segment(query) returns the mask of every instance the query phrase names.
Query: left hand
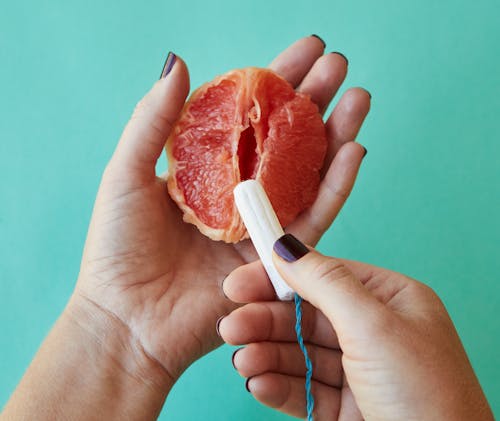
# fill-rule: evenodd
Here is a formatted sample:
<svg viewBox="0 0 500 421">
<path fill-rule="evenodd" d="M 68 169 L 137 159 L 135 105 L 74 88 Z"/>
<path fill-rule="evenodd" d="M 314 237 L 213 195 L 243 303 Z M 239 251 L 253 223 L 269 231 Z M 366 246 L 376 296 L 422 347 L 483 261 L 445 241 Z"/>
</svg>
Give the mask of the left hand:
<svg viewBox="0 0 500 421">
<path fill-rule="evenodd" d="M 235 304 L 223 296 L 221 285 L 224 277 L 237 267 L 256 259 L 250 241 L 233 245 L 213 241 L 204 236 L 193 226 L 183 222 L 181 213 L 168 194 L 165 180 L 156 176 L 155 165 L 162 152 L 172 124 L 177 118 L 189 91 L 189 79 L 186 64 L 178 58 L 170 74 L 159 81 L 138 105 L 103 176 L 90 226 L 78 282 L 69 310 L 79 317 L 90 309 L 92 316 L 110 320 L 116 331 L 121 330 L 130 343 L 125 345 L 142 352 L 149 362 L 142 374 L 146 383 L 153 369 L 155 376 L 166 376 L 172 384 L 193 361 L 222 344 L 215 330 L 216 319 L 234 309 Z M 329 145 L 323 178 L 318 198 L 312 207 L 301 214 L 287 229 L 309 244 L 315 244 L 334 219 L 352 189 L 365 149 L 353 141 L 369 109 L 370 99 L 366 90 L 355 88 L 345 93 L 326 123 Z M 275 59 L 270 66 L 301 91 L 308 92 L 323 113 L 347 73 L 347 62 L 338 54 L 323 55 L 323 45 L 316 37 L 306 37 L 296 42 Z"/>
</svg>

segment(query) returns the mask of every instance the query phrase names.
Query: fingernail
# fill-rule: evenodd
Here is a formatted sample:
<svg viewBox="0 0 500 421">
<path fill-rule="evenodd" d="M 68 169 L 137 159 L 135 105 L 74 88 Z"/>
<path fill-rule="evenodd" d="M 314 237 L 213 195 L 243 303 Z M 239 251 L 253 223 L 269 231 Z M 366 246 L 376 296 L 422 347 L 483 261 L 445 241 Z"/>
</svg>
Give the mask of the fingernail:
<svg viewBox="0 0 500 421">
<path fill-rule="evenodd" d="M 346 61 L 346 65 L 350 64 L 349 63 L 349 62 L 346 56 L 340 52 L 336 51 L 332 52 L 332 54 L 335 54 L 340 56 Z"/>
<path fill-rule="evenodd" d="M 235 362 L 234 364 L 235 357 L 238 352 L 239 351 L 243 348 L 239 348 L 233 352 L 232 357 L 232 364 L 235 369 L 236 369 Z"/>
<path fill-rule="evenodd" d="M 159 79 L 165 78 L 171 71 L 176 61 L 177 57 L 173 52 L 169 52 L 163 66 L 163 68 Z"/>
<path fill-rule="evenodd" d="M 364 151 L 363 158 L 367 155 L 367 149 L 363 146 Z"/>
<path fill-rule="evenodd" d="M 249 379 L 248 377 L 245 383 L 245 387 L 248 392 L 251 393 L 251 391 L 249 387 L 249 382 L 252 378 L 253 377 L 249 377 Z"/>
<path fill-rule="evenodd" d="M 299 259 L 309 252 L 309 249 L 301 242 L 297 238 L 291 234 L 285 234 L 276 241 L 273 246 L 273 249 L 276 254 L 288 262 L 293 262 Z"/>
<path fill-rule="evenodd" d="M 362 88 L 364 91 L 365 89 L 365 91 L 369 96 L 370 100 L 372 97 L 371 93 L 367 90 L 368 89 Z"/>
<path fill-rule="evenodd" d="M 324 49 L 326 47 L 326 43 L 324 41 L 319 35 L 315 34 L 311 34 L 311 36 L 316 38 L 322 42 L 323 46 Z"/>
<path fill-rule="evenodd" d="M 218 336 L 221 337 L 219 329 L 220 325 L 220 324 L 222 320 L 225 316 L 221 316 L 216 322 L 216 331 Z"/>
<path fill-rule="evenodd" d="M 222 281 L 221 286 L 221 290 L 223 295 L 226 299 L 230 299 L 229 298 L 226 294 L 224 290 L 224 281 L 226 280 L 227 276 L 225 276 Z"/>
</svg>

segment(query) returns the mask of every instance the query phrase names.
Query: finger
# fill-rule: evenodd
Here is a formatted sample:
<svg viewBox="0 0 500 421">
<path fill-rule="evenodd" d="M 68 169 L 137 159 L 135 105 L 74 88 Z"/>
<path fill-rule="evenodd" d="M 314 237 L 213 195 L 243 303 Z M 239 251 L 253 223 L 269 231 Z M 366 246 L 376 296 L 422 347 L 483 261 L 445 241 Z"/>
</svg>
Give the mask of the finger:
<svg viewBox="0 0 500 421">
<path fill-rule="evenodd" d="M 269 66 L 269 68 L 279 74 L 291 84 L 295 89 L 299 84 L 318 58 L 322 55 L 325 47 L 324 43 L 318 38 L 314 36 L 308 36 L 297 41 L 286 49 L 273 60 Z"/>
<path fill-rule="evenodd" d="M 273 301 L 277 298 L 274 289 L 260 260 L 255 261 L 238 267 L 227 276 L 223 283 L 223 290 L 225 295 L 234 302 L 239 303 L 245 303 L 261 301 Z"/>
<path fill-rule="evenodd" d="M 369 264 L 352 260 L 345 259 L 339 258 L 339 259 L 353 274 L 363 284 L 365 284 L 377 274 L 377 272 L 384 274 L 390 271 L 386 269 L 380 268 Z"/>
<path fill-rule="evenodd" d="M 273 301 L 277 298 L 274 289 L 262 265 L 260 259 L 238 267 L 234 270 L 224 279 L 222 287 L 225 295 L 234 302 L 239 303 L 244 303 L 268 301 Z M 344 259 L 338 259 L 350 270 L 359 281 L 383 303 L 387 303 L 396 291 L 400 290 L 407 286 L 410 282 L 417 282 L 406 276 L 390 270 L 381 268 L 365 263 Z"/>
<path fill-rule="evenodd" d="M 321 114 L 324 113 L 328 105 L 346 77 L 348 64 L 346 58 L 342 55 L 338 53 L 332 53 L 321 56 L 316 61 L 296 90 L 300 92 L 306 93 L 311 96 L 311 100 L 317 104 Z"/>
<path fill-rule="evenodd" d="M 287 227 L 287 231 L 292 233 L 306 243 L 314 246 L 319 240 L 324 233 L 330 226 L 340 211 L 350 194 L 354 185 L 361 163 L 365 153 L 365 149 L 357 143 L 353 142 L 349 142 L 340 149 L 334 159 L 328 171 L 320 184 L 318 195 L 313 205 L 304 211 Z"/>
<path fill-rule="evenodd" d="M 306 373 L 306 369 L 304 361 L 304 357 L 297 343 L 269 342 L 260 342 L 256 343 L 252 343 L 247 346 L 236 351 L 233 355 L 233 365 L 242 377 L 253 377 L 268 372 L 272 372 L 297 377 L 305 377 Z M 342 375 L 341 354 L 339 350 L 331 349 L 314 345 L 308 344 L 307 349 L 312 362 L 313 367 L 317 367 L 321 369 L 313 370 L 313 379 L 327 385 L 340 388 L 342 385 Z"/>
<path fill-rule="evenodd" d="M 182 108 L 189 91 L 189 77 L 186 65 L 178 56 L 175 60 L 169 74 L 157 81 L 148 94 L 138 103 L 130 120 L 125 128 L 109 166 L 123 176 L 141 177 L 153 179 L 155 175 L 155 168 L 156 162 L 162 152 L 170 131 Z"/>
<path fill-rule="evenodd" d="M 343 384 L 341 390 L 341 395 L 340 399 L 341 403 L 340 408 L 338 419 L 337 421 L 363 421 L 364 419 L 355 400 L 354 396 L 350 387 L 344 373 L 343 378 Z"/>
<path fill-rule="evenodd" d="M 284 280 L 301 296 L 322 312 L 329 319 L 338 335 L 341 344 L 351 339 L 361 339 L 373 336 L 377 330 L 383 329 L 383 325 L 387 318 L 388 311 L 384 305 L 376 299 L 343 263 L 335 258 L 324 256 L 314 250 L 309 250 L 289 233 L 277 240 L 274 246 L 273 261 Z"/>
<path fill-rule="evenodd" d="M 256 342 L 268 341 L 275 342 L 296 342 L 295 323 L 295 310 L 294 303 L 288 302 L 264 302 L 262 303 L 250 303 L 234 311 L 220 321 L 218 327 L 218 331 L 224 341 L 232 345 L 241 345 Z M 319 311 L 308 303 L 303 303 L 302 329 L 304 340 L 315 345 L 332 348 L 338 348 L 338 340 L 329 320 Z"/>
<path fill-rule="evenodd" d="M 275 373 L 268 373 L 247 379 L 247 388 L 256 399 L 265 405 L 276 409 L 284 413 L 297 417 L 304 418 L 306 415 L 306 403 L 304 389 L 304 378 L 287 376 Z M 340 390 L 315 381 L 311 381 L 311 388 L 315 403 L 313 415 L 313 419 L 326 420 L 336 420 L 339 412 L 340 404 Z"/>
<path fill-rule="evenodd" d="M 326 123 L 328 143 L 327 152 L 323 169 L 323 177 L 316 201 L 310 208 L 305 210 L 294 222 L 287 227 L 287 231 L 295 234 L 308 244 L 315 245 L 330 226 L 340 211 L 353 188 L 362 159 L 366 153 L 366 149 L 358 144 L 352 142 L 355 138 L 370 108 L 370 94 L 362 88 L 355 88 L 347 91 L 342 97 Z"/>
<path fill-rule="evenodd" d="M 327 172 L 330 164 L 338 151 L 344 144 L 355 140 L 357 135 L 370 108 L 371 95 L 364 88 L 351 88 L 344 93 L 325 124 L 327 133 L 328 146 L 323 169 L 323 174 Z"/>
</svg>

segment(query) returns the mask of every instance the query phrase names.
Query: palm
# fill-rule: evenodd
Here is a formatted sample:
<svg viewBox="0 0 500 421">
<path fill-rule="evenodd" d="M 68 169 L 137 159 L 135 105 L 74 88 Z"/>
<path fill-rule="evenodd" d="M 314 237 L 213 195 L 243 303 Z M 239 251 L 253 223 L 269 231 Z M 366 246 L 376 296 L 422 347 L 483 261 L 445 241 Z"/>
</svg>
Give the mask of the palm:
<svg viewBox="0 0 500 421">
<path fill-rule="evenodd" d="M 184 223 L 180 212 L 168 196 L 165 181 L 157 177 L 152 183 L 136 186 L 127 185 L 118 180 L 104 181 L 101 186 L 89 236 L 93 243 L 101 245 L 98 249 L 85 250 L 84 282 L 80 289 L 83 294 L 104 309 L 113 313 L 129 326 L 146 350 L 175 376 L 179 375 L 178 369 L 170 368 L 169 344 L 175 343 L 177 347 L 176 366 L 179 362 L 179 355 L 184 357 L 180 367 L 185 368 L 194 360 L 219 345 L 220 341 L 215 332 L 215 320 L 222 314 L 229 312 L 235 306 L 221 294 L 220 286 L 223 278 L 235 268 L 247 262 L 232 245 L 213 241 L 202 235 L 194 226 Z M 243 250 L 251 247 L 247 241 Z M 186 311 L 191 312 L 187 318 Z"/>
<path fill-rule="evenodd" d="M 166 123 L 163 136 L 157 122 L 149 122 L 156 129 L 139 136 L 133 133 L 135 121 L 142 119 L 140 107 L 126 129 L 104 177 L 97 199 L 85 249 L 77 291 L 105 311 L 114 315 L 130 330 L 146 351 L 164 367 L 174 379 L 193 361 L 222 343 L 215 330 L 215 321 L 236 306 L 222 294 L 221 281 L 235 268 L 256 258 L 249 241 L 233 245 L 213 241 L 200 234 L 195 227 L 183 222 L 181 213 L 169 197 L 164 179 L 154 176 L 154 165 L 170 127 Z M 299 88 L 304 87 L 323 112 L 345 75 L 345 64 L 342 58 L 323 56 L 317 39 L 309 37 L 296 43 L 275 60 L 271 66 Z M 344 153 L 336 168 L 333 164 L 325 177 L 322 193 L 309 212 L 304 213 L 290 227 L 310 243 L 317 241 L 341 207 L 353 184 L 362 157 L 362 147 L 352 144 Z M 326 166 L 327 170 L 334 155 L 344 143 L 353 140 L 368 109 L 365 92 L 356 90 L 342 100 L 347 103 L 346 110 L 331 116 L 331 123 L 336 123 L 335 119 L 347 120 L 347 124 L 338 124 L 343 130 L 330 135 L 330 144 Z M 333 81 L 317 81 L 318 72 L 331 63 L 337 64 L 327 71 L 342 74 Z M 157 150 L 148 155 L 144 150 L 146 142 L 141 136 L 155 143 Z M 150 162 L 145 170 L 135 161 L 144 154 Z M 154 108 L 158 98 L 153 97 L 146 106 Z M 301 60 L 300 65 L 290 68 L 298 56 Z M 183 69 L 176 64 L 172 77 Z M 162 107 L 169 107 L 163 103 L 170 98 L 161 98 Z M 176 116 L 170 115 L 163 118 L 167 122 Z M 332 176 L 336 183 L 332 192 Z M 321 66 L 313 72 L 319 61 Z M 151 115 L 160 114 L 156 109 Z"/>
</svg>

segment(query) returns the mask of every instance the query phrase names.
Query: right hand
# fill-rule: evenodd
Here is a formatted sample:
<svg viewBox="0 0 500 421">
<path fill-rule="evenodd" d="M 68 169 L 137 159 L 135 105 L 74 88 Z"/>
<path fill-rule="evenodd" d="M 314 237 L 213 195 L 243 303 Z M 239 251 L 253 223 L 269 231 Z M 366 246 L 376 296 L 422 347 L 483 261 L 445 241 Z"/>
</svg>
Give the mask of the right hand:
<svg viewBox="0 0 500 421">
<path fill-rule="evenodd" d="M 293 237 L 287 235 L 278 241 L 294 246 L 302 256 L 291 263 L 274 254 L 275 265 L 289 285 L 310 304 L 304 303 L 303 332 L 313 367 L 313 392 L 315 399 L 315 419 L 327 420 L 493 420 L 493 416 L 452 322 L 438 296 L 427 286 L 403 275 L 361 263 L 327 257 L 306 248 Z M 235 345 L 249 344 L 234 354 L 233 363 L 241 375 L 248 377 L 247 388 L 262 403 L 294 416 L 305 417 L 304 377 L 305 373 L 304 359 L 296 342 L 294 327 L 294 304 L 272 301 L 274 293 L 261 268 L 253 263 L 235 270 L 224 282 L 224 291 L 233 301 L 250 303 L 234 311 L 219 323 L 219 332 L 226 342 Z"/>
</svg>

